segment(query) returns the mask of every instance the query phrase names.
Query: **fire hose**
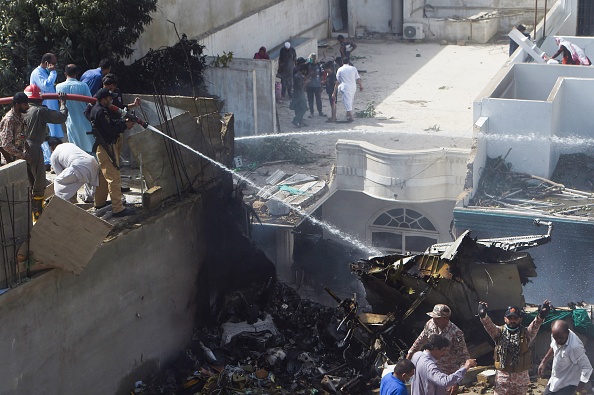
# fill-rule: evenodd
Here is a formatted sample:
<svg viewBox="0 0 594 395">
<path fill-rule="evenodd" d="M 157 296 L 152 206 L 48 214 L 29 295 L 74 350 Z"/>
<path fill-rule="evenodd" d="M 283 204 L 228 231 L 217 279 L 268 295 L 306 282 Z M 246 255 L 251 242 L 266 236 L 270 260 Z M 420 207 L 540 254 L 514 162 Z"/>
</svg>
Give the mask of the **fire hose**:
<svg viewBox="0 0 594 395">
<path fill-rule="evenodd" d="M 112 104 L 107 109 L 120 115 L 130 121 L 137 123 L 143 127 L 147 128 L 149 124 L 132 113 L 118 107 Z M 96 98 L 82 95 L 72 94 L 66 94 L 64 99 L 69 100 L 85 102 L 91 104 L 96 104 Z M 41 96 L 43 100 L 51 100 L 58 99 L 59 95 L 56 93 L 50 93 L 46 94 L 42 94 Z M 12 104 L 12 97 L 6 97 L 4 98 L 0 98 L 0 105 L 5 104 Z"/>
</svg>

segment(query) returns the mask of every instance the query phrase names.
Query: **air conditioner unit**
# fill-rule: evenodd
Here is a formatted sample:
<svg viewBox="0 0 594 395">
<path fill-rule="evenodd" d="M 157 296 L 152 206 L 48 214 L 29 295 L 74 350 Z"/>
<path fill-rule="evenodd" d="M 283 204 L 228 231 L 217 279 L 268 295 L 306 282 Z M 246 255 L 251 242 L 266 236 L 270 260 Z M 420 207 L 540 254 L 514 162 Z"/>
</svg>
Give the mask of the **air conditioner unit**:
<svg viewBox="0 0 594 395">
<path fill-rule="evenodd" d="M 403 24 L 403 38 L 405 39 L 416 40 L 420 40 L 424 38 L 423 28 L 423 24 L 417 23 L 407 23 Z"/>
</svg>

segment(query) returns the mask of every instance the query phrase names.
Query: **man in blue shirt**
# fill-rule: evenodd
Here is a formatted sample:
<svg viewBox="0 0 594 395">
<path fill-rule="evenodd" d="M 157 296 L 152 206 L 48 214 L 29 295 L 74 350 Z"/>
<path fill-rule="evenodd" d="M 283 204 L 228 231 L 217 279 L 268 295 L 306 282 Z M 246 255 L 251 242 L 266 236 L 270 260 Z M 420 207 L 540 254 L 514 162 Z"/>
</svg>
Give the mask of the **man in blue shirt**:
<svg viewBox="0 0 594 395">
<path fill-rule="evenodd" d="M 380 386 L 380 395 L 409 395 L 405 383 L 413 377 L 415 370 L 414 364 L 409 359 L 403 359 L 398 361 L 394 368 L 394 372 L 391 374 L 387 374 L 382 378 Z"/>
<path fill-rule="evenodd" d="M 68 109 L 68 117 L 66 124 L 69 142 L 73 143 L 87 153 L 92 154 L 95 141 L 94 136 L 86 134 L 92 130 L 91 124 L 84 115 L 87 103 L 79 101 L 67 100 L 66 105 Z M 90 89 L 86 83 L 77 80 L 79 69 L 75 64 L 68 64 L 65 69 L 66 81 L 61 83 L 56 86 L 56 91 L 59 93 L 73 94 L 91 97 Z"/>
<path fill-rule="evenodd" d="M 55 84 L 57 73 L 55 67 L 57 63 L 57 57 L 51 53 L 47 53 L 42 56 L 40 65 L 33 70 L 30 77 L 30 85 L 35 85 L 40 89 L 41 94 L 56 93 Z M 48 124 L 50 136 L 54 137 L 63 138 L 63 130 L 61 124 L 52 124 Z M 42 104 L 52 110 L 58 111 L 60 107 L 57 100 L 44 100 Z M 50 160 L 51 152 L 46 142 L 42 146 L 45 165 L 49 166 Z"/>
<path fill-rule="evenodd" d="M 81 77 L 81 81 L 85 83 L 89 86 L 90 91 L 93 96 L 97 93 L 98 90 L 102 88 L 102 78 L 111 71 L 112 65 L 110 59 L 104 59 L 100 61 L 98 68 L 94 69 L 87 70 Z"/>
</svg>

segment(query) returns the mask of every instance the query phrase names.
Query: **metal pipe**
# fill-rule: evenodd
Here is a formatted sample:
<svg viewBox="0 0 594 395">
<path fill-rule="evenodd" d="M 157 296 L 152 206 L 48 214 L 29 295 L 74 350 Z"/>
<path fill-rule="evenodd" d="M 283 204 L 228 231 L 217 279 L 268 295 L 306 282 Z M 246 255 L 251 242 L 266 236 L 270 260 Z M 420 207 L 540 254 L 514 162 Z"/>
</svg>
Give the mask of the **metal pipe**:
<svg viewBox="0 0 594 395">
<path fill-rule="evenodd" d="M 534 18 L 534 22 L 533 35 L 535 42 L 537 39 L 536 35 L 537 33 L 537 25 L 538 7 L 538 0 L 535 0 L 535 5 L 534 14 L 535 12 Z"/>
<path fill-rule="evenodd" d="M 547 35 L 547 0 L 545 0 L 545 15 L 542 24 L 542 38 L 544 39 Z"/>
<path fill-rule="evenodd" d="M 3 217 L 3 212 L 2 214 L 3 208 L 1 204 L 0 207 L 0 240 L 2 244 L 2 255 L 4 262 L 4 267 L 6 279 L 6 288 L 10 287 L 9 281 L 8 264 L 8 259 L 5 248 L 4 224 Z"/>
</svg>

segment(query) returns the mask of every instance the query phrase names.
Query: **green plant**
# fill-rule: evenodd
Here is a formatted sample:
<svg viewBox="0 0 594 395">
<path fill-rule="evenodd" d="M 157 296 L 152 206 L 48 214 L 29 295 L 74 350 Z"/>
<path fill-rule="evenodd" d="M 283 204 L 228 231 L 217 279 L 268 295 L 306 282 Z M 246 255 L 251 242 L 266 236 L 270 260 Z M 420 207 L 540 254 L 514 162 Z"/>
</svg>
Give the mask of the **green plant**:
<svg viewBox="0 0 594 395">
<path fill-rule="evenodd" d="M 369 101 L 365 110 L 359 111 L 355 113 L 356 117 L 361 118 L 371 118 L 375 117 L 376 114 L 375 105 L 374 101 Z"/>
<path fill-rule="evenodd" d="M 237 142 L 236 155 L 244 157 L 244 162 L 248 161 L 252 163 L 262 164 L 266 162 L 286 160 L 298 164 L 302 164 L 311 163 L 317 156 L 306 148 L 295 139 L 273 138 L 263 140 L 248 140 Z"/>
<path fill-rule="evenodd" d="M 218 55 L 215 57 L 211 63 L 212 68 L 213 67 L 229 67 L 229 65 L 233 58 L 233 52 L 231 51 L 227 52 L 223 51 L 223 55 Z"/>
<path fill-rule="evenodd" d="M 0 8 L 0 95 L 11 96 L 28 85 L 30 71 L 39 64 L 42 55 L 49 52 L 57 54 L 59 67 L 72 63 L 79 65 L 83 70 L 96 66 L 103 57 L 119 60 L 130 56 L 133 52 L 133 46 L 152 19 L 150 13 L 156 11 L 157 0 L 62 0 L 58 1 L 42 0 L 0 0 L 2 4 Z"/>
</svg>

